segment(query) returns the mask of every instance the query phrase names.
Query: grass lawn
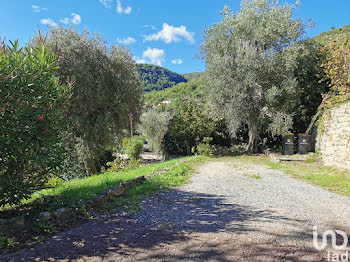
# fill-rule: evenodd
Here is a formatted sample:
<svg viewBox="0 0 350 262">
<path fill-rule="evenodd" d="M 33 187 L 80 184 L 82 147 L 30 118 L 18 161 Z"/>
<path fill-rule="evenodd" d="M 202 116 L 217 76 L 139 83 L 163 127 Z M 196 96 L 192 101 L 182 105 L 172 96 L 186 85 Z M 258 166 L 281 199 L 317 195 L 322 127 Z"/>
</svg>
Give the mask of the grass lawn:
<svg viewBox="0 0 350 262">
<path fill-rule="evenodd" d="M 306 161 L 294 161 L 274 162 L 264 155 L 258 156 L 242 156 L 235 158 L 238 161 L 243 161 L 252 162 L 258 164 L 263 164 L 275 169 L 281 170 L 290 175 L 296 178 L 301 179 L 310 183 L 314 185 L 319 186 L 326 190 L 342 195 L 346 196 L 350 196 L 350 171 L 348 170 L 328 166 L 324 166 L 320 158 L 316 155 L 310 155 Z"/>
<path fill-rule="evenodd" d="M 189 177 L 194 171 L 193 166 L 204 161 L 205 157 L 184 157 L 160 163 L 151 164 L 132 170 L 128 170 L 115 173 L 105 173 L 71 181 L 62 184 L 54 188 L 45 189 L 32 194 L 31 198 L 23 201 L 20 205 L 12 206 L 7 206 L 0 208 L 0 217 L 5 217 L 12 216 L 17 213 L 25 211 L 34 211 L 38 212 L 47 211 L 53 211 L 63 207 L 73 207 L 81 200 L 89 200 L 102 193 L 108 188 L 119 185 L 122 182 L 130 180 L 140 176 L 144 176 L 149 179 L 144 184 L 132 188 L 127 191 L 126 195 L 131 197 L 140 196 L 150 193 L 160 188 L 164 188 L 176 186 L 186 183 Z M 152 172 L 156 172 L 165 169 L 169 170 L 157 176 L 152 176 Z M 188 160 L 185 162 L 181 161 Z"/>
</svg>

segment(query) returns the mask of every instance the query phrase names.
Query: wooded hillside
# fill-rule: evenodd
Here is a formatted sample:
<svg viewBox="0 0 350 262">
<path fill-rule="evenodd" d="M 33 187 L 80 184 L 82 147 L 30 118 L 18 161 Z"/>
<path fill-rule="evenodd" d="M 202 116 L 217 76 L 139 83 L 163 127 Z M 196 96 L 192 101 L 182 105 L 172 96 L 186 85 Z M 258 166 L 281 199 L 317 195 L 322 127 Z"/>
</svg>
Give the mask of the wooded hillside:
<svg viewBox="0 0 350 262">
<path fill-rule="evenodd" d="M 182 82 L 187 82 L 187 79 L 181 75 L 160 66 L 146 64 L 138 64 L 138 70 L 143 90 L 147 91 L 158 90 L 163 90 L 170 87 Z"/>
</svg>

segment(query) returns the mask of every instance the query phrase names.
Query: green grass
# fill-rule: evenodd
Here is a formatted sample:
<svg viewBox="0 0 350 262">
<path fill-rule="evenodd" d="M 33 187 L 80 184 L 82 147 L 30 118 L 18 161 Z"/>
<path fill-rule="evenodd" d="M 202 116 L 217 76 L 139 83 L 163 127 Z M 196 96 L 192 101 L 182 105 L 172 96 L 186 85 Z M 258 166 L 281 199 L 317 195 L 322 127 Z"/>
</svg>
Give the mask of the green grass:
<svg viewBox="0 0 350 262">
<path fill-rule="evenodd" d="M 235 161 L 243 161 L 266 165 L 273 169 L 281 170 L 286 173 L 296 178 L 301 179 L 329 191 L 342 195 L 346 196 L 350 196 L 350 171 L 334 167 L 324 166 L 320 159 L 315 155 L 311 155 L 306 161 L 274 162 L 270 160 L 267 156 L 244 156 L 235 158 Z"/>
<path fill-rule="evenodd" d="M 205 157 L 186 157 L 168 161 L 161 163 L 147 165 L 133 170 L 123 171 L 116 173 L 106 173 L 72 181 L 66 182 L 54 188 L 46 189 L 36 192 L 32 195 L 30 199 L 23 201 L 20 205 L 14 206 L 7 206 L 0 208 L 0 215 L 10 216 L 16 213 L 26 211 L 34 211 L 38 212 L 45 211 L 53 211 L 61 207 L 74 207 L 81 200 L 91 200 L 97 195 L 101 194 L 108 188 L 119 185 L 122 182 L 130 180 L 140 176 L 146 176 L 147 182 L 139 186 L 131 188 L 126 194 L 132 199 L 139 199 L 142 195 L 151 193 L 160 188 L 166 188 L 180 185 L 187 182 L 189 177 L 194 171 L 193 166 L 204 161 Z M 170 170 L 157 176 L 152 176 L 152 172 L 160 171 L 166 168 Z M 188 160 L 177 165 L 175 164 L 184 160 Z"/>
<path fill-rule="evenodd" d="M 262 178 L 261 177 L 259 174 L 244 174 L 244 176 L 250 177 L 250 178 L 258 180 Z"/>
</svg>

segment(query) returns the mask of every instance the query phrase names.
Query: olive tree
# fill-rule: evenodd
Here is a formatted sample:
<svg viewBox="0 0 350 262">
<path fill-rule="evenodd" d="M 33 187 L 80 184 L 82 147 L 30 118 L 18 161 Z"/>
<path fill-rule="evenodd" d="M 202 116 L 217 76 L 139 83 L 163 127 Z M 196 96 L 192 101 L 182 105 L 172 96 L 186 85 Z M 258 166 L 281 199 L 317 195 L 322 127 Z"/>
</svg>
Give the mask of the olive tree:
<svg viewBox="0 0 350 262">
<path fill-rule="evenodd" d="M 150 109 L 143 113 L 140 119 L 140 123 L 138 127 L 140 133 L 144 135 L 148 141 L 151 149 L 155 151 L 158 155 L 159 154 L 163 153 L 164 145 L 164 137 L 168 131 L 168 127 L 171 117 L 169 112 L 161 112 L 155 109 Z"/>
<path fill-rule="evenodd" d="M 290 112 L 294 102 L 294 92 L 297 82 L 294 72 L 298 64 L 297 57 L 302 44 L 298 43 L 304 34 L 307 23 L 293 16 L 296 5 L 279 5 L 278 1 L 260 0 L 243 0 L 240 12 L 233 13 L 227 6 L 222 12 L 223 20 L 206 29 L 201 51 L 206 63 L 206 82 L 211 91 L 212 96 L 218 112 L 224 116 L 231 134 L 235 136 L 242 127 L 247 126 L 249 131 L 249 141 L 247 151 L 253 153 L 257 151 L 259 136 L 263 124 L 270 120 L 269 129 L 275 134 L 286 132 L 292 123 Z"/>
<path fill-rule="evenodd" d="M 110 49 L 99 35 L 90 36 L 86 29 L 81 35 L 71 28 L 59 27 L 50 30 L 46 41 L 59 56 L 58 64 L 59 66 L 58 75 L 62 83 L 67 83 L 72 89 L 71 103 L 66 109 L 68 119 L 70 123 L 69 135 L 74 137 L 79 149 L 81 159 L 84 163 L 87 174 L 97 173 L 97 158 L 103 151 L 115 141 L 115 137 L 124 129 L 130 128 L 130 119 L 138 117 L 141 107 L 141 88 L 135 65 L 132 57 L 127 50 L 116 45 Z"/>
<path fill-rule="evenodd" d="M 304 133 L 315 115 L 316 115 L 323 98 L 322 95 L 328 91 L 329 79 L 323 79 L 325 75 L 324 68 L 322 64 L 327 54 L 322 50 L 322 46 L 313 40 L 311 39 L 303 42 L 303 48 L 300 50 L 298 58 L 298 66 L 295 73 L 298 83 L 296 90 L 296 102 L 293 111 L 294 111 L 293 122 L 294 131 Z"/>
</svg>

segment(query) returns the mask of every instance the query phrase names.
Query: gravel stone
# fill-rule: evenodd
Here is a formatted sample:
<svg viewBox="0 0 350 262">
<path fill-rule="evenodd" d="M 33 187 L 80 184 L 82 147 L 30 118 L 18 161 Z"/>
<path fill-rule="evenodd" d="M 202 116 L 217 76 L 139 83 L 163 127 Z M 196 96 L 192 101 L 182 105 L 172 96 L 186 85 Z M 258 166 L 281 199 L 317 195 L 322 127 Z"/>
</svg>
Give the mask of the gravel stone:
<svg viewBox="0 0 350 262">
<path fill-rule="evenodd" d="M 325 253 L 316 251 L 312 245 L 313 226 L 317 226 L 320 234 L 324 231 L 336 229 L 343 230 L 350 236 L 350 198 L 334 194 L 291 177 L 281 172 L 262 166 L 239 162 L 211 161 L 198 168 L 198 173 L 193 175 L 190 183 L 180 188 L 149 195 L 141 203 L 142 208 L 139 212 L 126 214 L 117 210 L 107 215 L 96 215 L 92 221 L 57 235 L 30 249 L 24 250 L 19 255 L 13 254 L 0 256 L 0 261 L 326 261 Z"/>
</svg>

